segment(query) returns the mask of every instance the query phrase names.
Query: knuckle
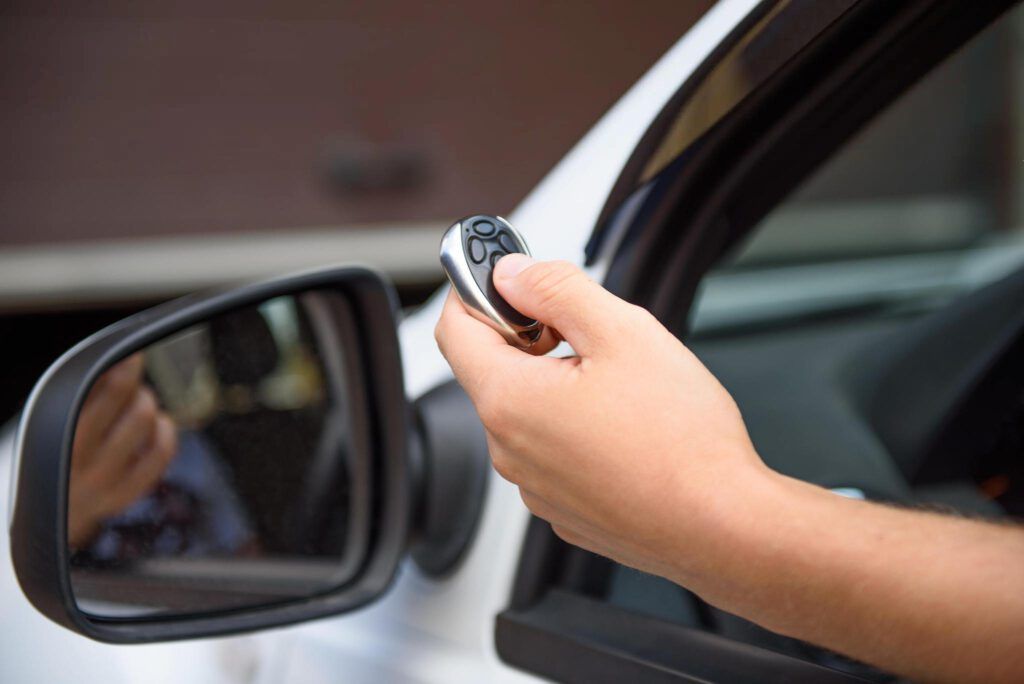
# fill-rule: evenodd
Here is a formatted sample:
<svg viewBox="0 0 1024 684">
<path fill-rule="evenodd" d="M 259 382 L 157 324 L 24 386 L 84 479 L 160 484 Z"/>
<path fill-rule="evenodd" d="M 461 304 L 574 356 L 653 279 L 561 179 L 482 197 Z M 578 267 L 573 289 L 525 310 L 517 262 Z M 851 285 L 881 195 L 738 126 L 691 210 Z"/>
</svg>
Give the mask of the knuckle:
<svg viewBox="0 0 1024 684">
<path fill-rule="evenodd" d="M 435 325 L 433 333 L 435 341 L 440 349 L 444 352 L 445 344 L 445 319 L 443 315 Z"/>
<path fill-rule="evenodd" d="M 118 367 L 110 371 L 108 371 L 104 379 L 108 390 L 115 394 L 126 394 L 131 388 L 134 383 L 130 375 Z"/>
<path fill-rule="evenodd" d="M 490 417 L 489 422 L 485 424 L 488 430 L 494 438 L 504 443 L 515 437 L 515 430 L 513 429 L 514 421 L 508 416 L 507 412 L 498 410 L 493 413 Z"/>
<path fill-rule="evenodd" d="M 661 326 L 657 320 L 646 308 L 630 303 L 623 303 L 622 311 L 617 315 L 609 317 L 609 326 L 618 339 L 651 339 L 651 326 Z"/>
<path fill-rule="evenodd" d="M 522 488 L 520 488 L 520 497 L 523 503 L 528 510 L 535 515 L 539 515 L 540 506 L 537 498 L 529 492 Z"/>
<path fill-rule="evenodd" d="M 177 431 L 172 424 L 168 420 L 167 435 L 161 445 L 163 461 L 168 461 L 177 454 L 178 446 L 178 440 Z"/>
<path fill-rule="evenodd" d="M 140 391 L 136 401 L 136 409 L 138 417 L 147 422 L 151 422 L 156 420 L 158 413 L 158 407 L 156 399 L 152 392 L 144 389 Z"/>
<path fill-rule="evenodd" d="M 560 261 L 543 262 L 526 269 L 523 274 L 526 286 L 530 289 L 539 293 L 546 298 L 554 298 L 566 290 L 574 282 L 579 278 L 585 277 L 579 269 L 567 261 L 559 260 Z"/>
<path fill-rule="evenodd" d="M 447 350 L 445 344 L 444 335 L 437 329 L 435 329 L 434 336 L 435 342 L 438 349 L 442 357 L 443 358 L 450 363 Z"/>
<path fill-rule="evenodd" d="M 638 305 L 632 303 L 628 303 L 625 308 L 624 317 L 634 329 L 641 330 L 657 323 L 653 315 L 646 309 Z"/>
<path fill-rule="evenodd" d="M 492 453 L 491 459 L 493 468 L 502 478 L 511 483 L 518 484 L 521 480 L 521 472 L 518 464 L 515 459 L 505 452 L 499 451 L 496 453 Z"/>
<path fill-rule="evenodd" d="M 567 528 L 560 525 L 551 524 L 551 529 L 557 537 L 566 543 L 575 546 L 580 546 L 579 542 L 581 541 L 580 537 Z"/>
<path fill-rule="evenodd" d="M 630 318 L 637 322 L 656 323 L 657 321 L 647 308 L 632 303 L 626 303 L 625 306 L 626 315 Z"/>
<path fill-rule="evenodd" d="M 485 389 L 481 389 L 477 391 L 476 407 L 479 418 L 485 427 L 494 434 L 502 434 L 507 423 L 505 406 L 500 393 Z"/>
</svg>

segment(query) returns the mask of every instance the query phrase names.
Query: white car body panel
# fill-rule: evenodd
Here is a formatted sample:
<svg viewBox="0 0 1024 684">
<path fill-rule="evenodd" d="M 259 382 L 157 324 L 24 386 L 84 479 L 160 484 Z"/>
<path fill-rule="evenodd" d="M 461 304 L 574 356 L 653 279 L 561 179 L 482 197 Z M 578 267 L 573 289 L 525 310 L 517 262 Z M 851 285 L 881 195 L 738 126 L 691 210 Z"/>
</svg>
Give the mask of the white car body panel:
<svg viewBox="0 0 1024 684">
<path fill-rule="evenodd" d="M 4 682 L 66 681 L 145 682 L 348 682 L 510 682 L 536 679 L 501 662 L 496 654 L 493 633 L 495 616 L 507 606 L 528 517 L 517 490 L 492 472 L 485 507 L 471 551 L 453 575 L 440 581 L 425 577 L 407 560 L 390 592 L 374 604 L 355 613 L 248 636 L 144 646 L 113 646 L 93 642 L 52 624 L 31 607 L 16 585 L 6 539 L 0 562 L 0 610 L 6 626 L 0 646 Z M 721 0 L 625 95 L 508 217 L 527 238 L 536 258 L 582 262 L 584 246 L 615 179 L 645 130 L 670 96 L 720 42 L 758 4 L 758 0 Z M 403 321 L 399 330 L 408 397 L 414 398 L 451 377 L 450 369 L 436 348 L 432 331 L 448 288 L 443 288 L 420 309 Z M 0 469 L 9 474 L 13 436 L 0 437 Z M 603 276 L 603 263 L 589 272 L 596 280 Z M 1 482 L 0 496 L 6 496 L 10 488 Z"/>
</svg>

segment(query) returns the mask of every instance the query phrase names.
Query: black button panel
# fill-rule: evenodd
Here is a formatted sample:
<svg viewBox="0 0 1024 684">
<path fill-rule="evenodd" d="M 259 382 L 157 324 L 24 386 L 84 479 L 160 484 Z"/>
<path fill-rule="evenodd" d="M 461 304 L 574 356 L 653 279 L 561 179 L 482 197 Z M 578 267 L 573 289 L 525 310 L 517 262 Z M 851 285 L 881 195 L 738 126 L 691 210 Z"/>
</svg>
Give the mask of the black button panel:
<svg viewBox="0 0 1024 684">
<path fill-rule="evenodd" d="M 523 315 L 510 306 L 498 293 L 493 284 L 492 269 L 499 259 L 509 253 L 525 253 L 526 251 L 510 233 L 502 227 L 496 218 L 484 215 L 479 215 L 462 220 L 462 237 L 464 249 L 468 257 L 467 263 L 475 281 L 499 314 L 507 320 L 517 325 L 526 326 L 533 324 L 534 320 Z"/>
</svg>

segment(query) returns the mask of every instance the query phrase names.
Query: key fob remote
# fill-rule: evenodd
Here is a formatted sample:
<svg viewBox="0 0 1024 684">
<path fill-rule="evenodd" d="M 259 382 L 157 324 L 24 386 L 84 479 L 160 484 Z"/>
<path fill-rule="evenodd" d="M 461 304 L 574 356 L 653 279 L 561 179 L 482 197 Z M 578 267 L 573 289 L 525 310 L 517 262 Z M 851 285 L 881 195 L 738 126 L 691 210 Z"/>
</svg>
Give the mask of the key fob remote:
<svg viewBox="0 0 1024 684">
<path fill-rule="evenodd" d="M 495 265 L 502 256 L 511 253 L 530 254 L 529 248 L 521 235 L 502 217 L 481 214 L 468 217 L 456 222 L 445 233 L 440 244 L 440 262 L 454 289 L 470 313 L 498 330 L 511 344 L 526 349 L 538 340 L 543 330 L 543 324 L 516 311 L 498 293 L 493 283 L 492 272 Z"/>
</svg>

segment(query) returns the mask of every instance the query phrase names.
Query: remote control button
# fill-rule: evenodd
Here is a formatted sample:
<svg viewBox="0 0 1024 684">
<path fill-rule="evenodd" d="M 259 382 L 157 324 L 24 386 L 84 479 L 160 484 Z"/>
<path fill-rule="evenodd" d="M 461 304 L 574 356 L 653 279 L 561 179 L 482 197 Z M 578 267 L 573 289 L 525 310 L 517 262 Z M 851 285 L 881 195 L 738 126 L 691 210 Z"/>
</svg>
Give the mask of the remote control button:
<svg viewBox="0 0 1024 684">
<path fill-rule="evenodd" d="M 470 237 L 467 243 L 467 248 L 468 254 L 472 262 L 478 264 L 483 262 L 486 257 L 486 248 L 482 240 L 476 237 Z"/>
<path fill-rule="evenodd" d="M 473 222 L 472 226 L 474 231 L 481 236 L 489 236 L 493 234 L 496 228 L 494 223 L 488 220 L 481 219 Z"/>
<path fill-rule="evenodd" d="M 509 253 L 528 253 L 525 242 L 508 223 L 497 217 L 479 213 L 460 220 L 446 232 L 441 245 L 441 263 L 456 292 L 465 304 L 492 321 L 493 325 L 513 344 L 522 347 L 527 346 L 540 336 L 543 325 L 513 308 L 498 292 L 492 275 L 498 261 Z"/>
<path fill-rule="evenodd" d="M 509 253 L 517 253 L 521 251 L 512 236 L 503 230 L 498 236 L 497 240 L 502 249 Z"/>
</svg>

